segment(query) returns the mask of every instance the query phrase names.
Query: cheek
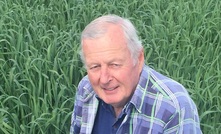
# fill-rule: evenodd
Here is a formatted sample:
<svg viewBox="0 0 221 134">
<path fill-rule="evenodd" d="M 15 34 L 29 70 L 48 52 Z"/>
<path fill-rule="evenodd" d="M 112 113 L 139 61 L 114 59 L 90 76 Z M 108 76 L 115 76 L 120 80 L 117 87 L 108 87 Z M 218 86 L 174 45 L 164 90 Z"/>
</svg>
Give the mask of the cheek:
<svg viewBox="0 0 221 134">
<path fill-rule="evenodd" d="M 139 79 L 139 72 L 137 68 L 133 68 L 135 69 L 129 69 L 121 75 L 120 76 L 122 80 L 123 80 L 126 85 L 126 86 L 130 86 L 127 88 L 134 88 L 134 87 L 137 83 Z"/>
<path fill-rule="evenodd" d="M 91 84 L 94 85 L 98 84 L 98 75 L 97 75 L 93 73 L 89 73 L 88 71 L 88 77 Z"/>
<path fill-rule="evenodd" d="M 118 82 L 119 81 L 121 83 L 123 83 L 126 87 L 129 83 L 131 78 L 130 79 L 131 75 L 130 77 L 130 71 L 124 70 L 122 71 L 120 71 L 116 73 L 113 73 L 114 78 L 116 78 Z"/>
</svg>

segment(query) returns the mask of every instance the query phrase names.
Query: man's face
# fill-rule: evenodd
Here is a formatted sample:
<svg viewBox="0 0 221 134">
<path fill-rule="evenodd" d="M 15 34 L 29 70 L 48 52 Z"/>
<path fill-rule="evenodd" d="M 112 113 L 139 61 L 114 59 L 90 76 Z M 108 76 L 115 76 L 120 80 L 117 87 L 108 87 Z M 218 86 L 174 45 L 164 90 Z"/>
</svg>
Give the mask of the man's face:
<svg viewBox="0 0 221 134">
<path fill-rule="evenodd" d="M 108 25 L 108 30 L 106 34 L 99 38 L 95 39 L 83 39 L 83 50 L 85 58 L 85 63 L 89 79 L 92 85 L 94 90 L 101 99 L 108 104 L 110 104 L 114 107 L 123 107 L 129 100 L 133 93 L 139 80 L 140 73 L 142 69 L 144 57 L 143 59 L 143 51 L 141 52 L 137 63 L 134 65 L 129 49 L 127 47 L 126 41 L 123 36 L 123 33 L 119 26 L 113 25 Z"/>
</svg>

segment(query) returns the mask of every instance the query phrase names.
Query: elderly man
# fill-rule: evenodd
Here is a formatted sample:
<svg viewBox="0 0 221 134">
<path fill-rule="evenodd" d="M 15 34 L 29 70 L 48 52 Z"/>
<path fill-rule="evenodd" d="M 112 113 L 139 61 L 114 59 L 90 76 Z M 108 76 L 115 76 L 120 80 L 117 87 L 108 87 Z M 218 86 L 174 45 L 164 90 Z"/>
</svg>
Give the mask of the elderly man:
<svg viewBox="0 0 221 134">
<path fill-rule="evenodd" d="M 76 95 L 74 109 L 72 116 L 71 127 L 70 132 L 76 134 L 145 134 L 178 133 L 195 134 L 201 133 L 197 109 L 194 103 L 183 86 L 177 82 L 161 74 L 144 64 L 144 54 L 142 45 L 137 36 L 136 30 L 131 22 L 127 19 L 114 15 L 106 15 L 98 18 L 91 22 L 84 30 L 81 37 L 81 57 L 87 71 L 87 75 L 80 81 Z"/>
</svg>

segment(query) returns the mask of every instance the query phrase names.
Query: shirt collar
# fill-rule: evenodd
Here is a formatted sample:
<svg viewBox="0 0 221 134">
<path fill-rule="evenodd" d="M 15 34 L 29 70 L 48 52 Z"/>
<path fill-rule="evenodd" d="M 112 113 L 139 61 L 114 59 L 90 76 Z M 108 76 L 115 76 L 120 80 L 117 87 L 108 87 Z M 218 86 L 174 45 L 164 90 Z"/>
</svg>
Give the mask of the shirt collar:
<svg viewBox="0 0 221 134">
<path fill-rule="evenodd" d="M 139 113 L 141 113 L 141 109 L 144 103 L 145 103 L 144 99 L 146 95 L 147 90 L 145 90 L 149 87 L 151 87 L 151 82 L 150 84 L 149 79 L 150 75 L 148 71 L 148 68 L 145 64 L 141 73 L 139 81 L 135 91 L 130 101 L 130 104 L 132 104 Z M 130 107 L 132 106 L 128 106 Z"/>
</svg>

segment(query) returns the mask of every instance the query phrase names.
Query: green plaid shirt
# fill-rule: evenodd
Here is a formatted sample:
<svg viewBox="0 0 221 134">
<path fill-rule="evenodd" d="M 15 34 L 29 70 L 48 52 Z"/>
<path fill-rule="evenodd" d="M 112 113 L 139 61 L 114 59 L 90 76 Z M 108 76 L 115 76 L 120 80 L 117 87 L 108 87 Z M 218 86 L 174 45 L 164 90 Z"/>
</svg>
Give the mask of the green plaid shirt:
<svg viewBox="0 0 221 134">
<path fill-rule="evenodd" d="M 183 86 L 177 82 L 159 73 L 145 65 L 141 74 L 139 82 L 133 95 L 128 105 L 126 105 L 124 109 L 127 113 L 122 123 L 117 131 L 117 134 L 163 134 L 201 134 L 199 119 L 197 109 L 194 103 Z M 70 132 L 72 134 L 91 134 L 99 102 L 93 89 L 86 75 L 79 84 L 78 89 L 76 95 L 76 99 L 72 117 Z"/>
</svg>

